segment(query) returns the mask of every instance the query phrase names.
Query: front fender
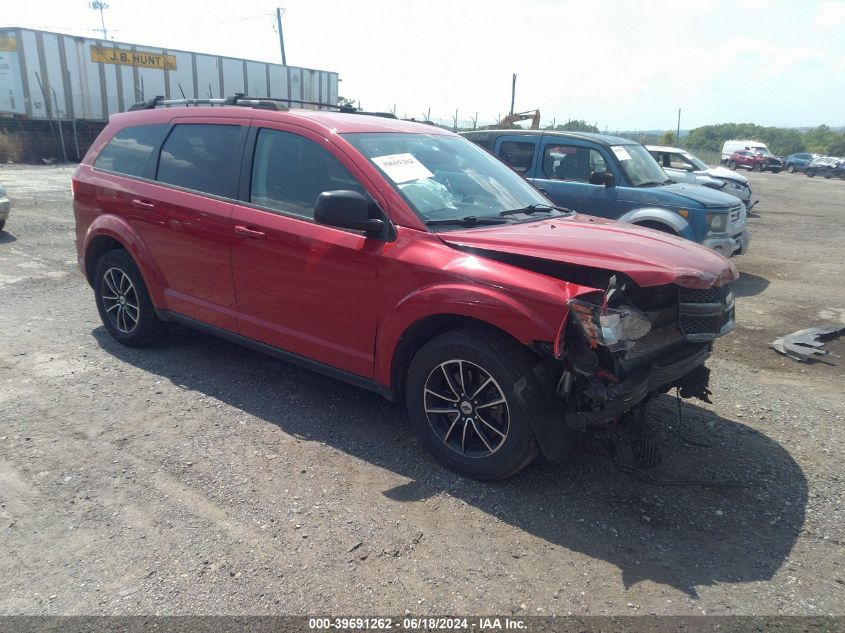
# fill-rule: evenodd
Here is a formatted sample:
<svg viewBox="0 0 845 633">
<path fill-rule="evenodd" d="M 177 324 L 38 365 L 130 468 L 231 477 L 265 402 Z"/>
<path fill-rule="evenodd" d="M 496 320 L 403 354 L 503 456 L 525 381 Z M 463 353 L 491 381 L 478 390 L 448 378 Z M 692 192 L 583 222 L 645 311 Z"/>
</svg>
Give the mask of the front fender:
<svg viewBox="0 0 845 633">
<path fill-rule="evenodd" d="M 644 207 L 642 208 L 634 209 L 621 216 L 618 221 L 634 224 L 639 224 L 645 222 L 656 222 L 665 225 L 673 230 L 676 234 L 689 239 L 693 238 L 693 231 L 688 221 L 676 213 L 660 207 Z"/>
<path fill-rule="evenodd" d="M 420 288 L 405 296 L 383 320 L 377 336 L 375 378 L 378 383 L 388 386 L 392 385 L 392 367 L 396 350 L 404 333 L 416 323 L 433 316 L 460 316 L 486 323 L 503 331 L 522 343 L 528 345 L 535 341 L 554 341 L 566 316 L 566 297 L 562 297 L 559 306 L 546 306 L 545 314 L 541 314 L 527 306 L 515 297 L 495 288 L 458 282 L 453 282 Z"/>
<path fill-rule="evenodd" d="M 89 273 L 91 269 L 91 263 L 89 259 L 96 250 L 92 248 L 98 238 L 107 237 L 115 240 L 121 244 L 133 258 L 140 270 L 153 303 L 156 308 L 164 308 L 165 304 L 163 291 L 166 285 L 164 277 L 143 240 L 127 221 L 115 215 L 105 214 L 97 217 L 88 228 L 83 241 L 84 267 L 89 284 L 93 283 Z"/>
</svg>

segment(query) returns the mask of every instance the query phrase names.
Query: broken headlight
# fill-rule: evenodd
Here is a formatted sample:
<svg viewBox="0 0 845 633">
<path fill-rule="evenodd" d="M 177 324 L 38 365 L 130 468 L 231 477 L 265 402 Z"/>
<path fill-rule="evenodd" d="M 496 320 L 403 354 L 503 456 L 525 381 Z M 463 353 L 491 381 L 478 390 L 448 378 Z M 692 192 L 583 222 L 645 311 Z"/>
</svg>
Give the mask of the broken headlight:
<svg viewBox="0 0 845 633">
<path fill-rule="evenodd" d="M 651 329 L 651 323 L 643 313 L 629 306 L 621 306 L 615 309 L 608 308 L 577 299 L 572 299 L 568 303 L 574 320 L 593 348 L 600 344 L 613 351 L 628 349 L 633 346 L 636 340 L 646 335 Z"/>
</svg>

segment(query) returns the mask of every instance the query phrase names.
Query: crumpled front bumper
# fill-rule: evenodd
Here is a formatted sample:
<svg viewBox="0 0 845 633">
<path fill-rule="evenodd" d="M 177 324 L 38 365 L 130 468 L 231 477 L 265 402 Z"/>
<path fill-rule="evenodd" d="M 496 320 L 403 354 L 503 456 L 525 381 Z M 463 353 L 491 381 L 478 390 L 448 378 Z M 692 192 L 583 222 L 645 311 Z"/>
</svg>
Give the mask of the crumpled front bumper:
<svg viewBox="0 0 845 633">
<path fill-rule="evenodd" d="M 636 406 L 654 392 L 671 385 L 705 363 L 711 352 L 710 345 L 704 345 L 690 354 L 689 348 L 682 348 L 673 359 L 662 359 L 662 363 L 656 363 L 638 369 L 620 383 L 610 385 L 607 389 L 607 399 L 596 403 L 590 410 L 578 409 L 566 411 L 566 425 L 571 429 L 584 430 L 590 425 L 606 421 L 624 413 Z"/>
</svg>

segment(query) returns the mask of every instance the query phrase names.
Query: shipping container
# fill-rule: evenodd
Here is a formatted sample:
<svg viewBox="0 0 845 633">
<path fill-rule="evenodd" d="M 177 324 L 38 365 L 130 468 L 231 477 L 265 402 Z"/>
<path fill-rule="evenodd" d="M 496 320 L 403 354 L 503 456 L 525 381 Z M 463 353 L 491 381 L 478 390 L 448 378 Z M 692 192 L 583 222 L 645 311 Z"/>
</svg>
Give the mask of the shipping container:
<svg viewBox="0 0 845 633">
<path fill-rule="evenodd" d="M 167 99 L 192 98 L 223 98 L 240 92 L 252 96 L 310 101 L 336 105 L 338 97 L 338 73 L 207 54 L 89 38 L 16 27 L 0 27 L 0 117 L 36 120 L 73 120 L 106 121 L 111 114 L 127 111 L 133 104 L 161 95 Z"/>
</svg>

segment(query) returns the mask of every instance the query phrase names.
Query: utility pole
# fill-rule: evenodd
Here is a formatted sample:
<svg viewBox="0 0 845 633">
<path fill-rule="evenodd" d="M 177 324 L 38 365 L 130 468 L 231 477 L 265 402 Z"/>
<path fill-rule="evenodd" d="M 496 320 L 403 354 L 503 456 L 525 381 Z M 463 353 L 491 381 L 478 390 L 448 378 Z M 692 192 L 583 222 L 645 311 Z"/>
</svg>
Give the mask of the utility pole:
<svg viewBox="0 0 845 633">
<path fill-rule="evenodd" d="M 511 117 L 514 113 L 515 93 L 515 88 L 517 76 L 515 72 L 512 77 L 512 96 L 510 109 L 510 113 Z"/>
<path fill-rule="evenodd" d="M 287 65 L 286 60 L 285 48 L 283 35 L 282 24 L 282 13 L 285 9 L 276 7 L 276 11 L 277 27 L 279 39 L 281 55 L 281 59 L 282 65 Z"/>
<path fill-rule="evenodd" d="M 681 108 L 679 108 L 678 113 L 678 119 L 676 137 L 676 143 L 679 147 L 680 145 L 680 128 L 681 112 Z"/>
<path fill-rule="evenodd" d="M 104 40 L 107 39 L 107 30 L 105 26 L 104 17 L 104 11 L 110 7 L 107 3 L 100 0 L 94 0 L 89 2 L 89 6 L 92 10 L 99 11 L 100 13 L 103 37 Z"/>
</svg>

